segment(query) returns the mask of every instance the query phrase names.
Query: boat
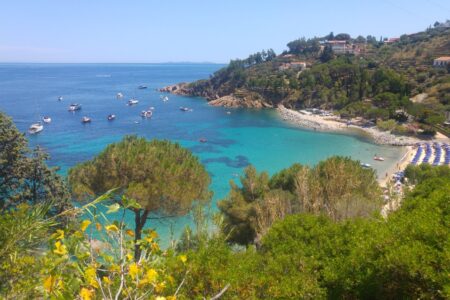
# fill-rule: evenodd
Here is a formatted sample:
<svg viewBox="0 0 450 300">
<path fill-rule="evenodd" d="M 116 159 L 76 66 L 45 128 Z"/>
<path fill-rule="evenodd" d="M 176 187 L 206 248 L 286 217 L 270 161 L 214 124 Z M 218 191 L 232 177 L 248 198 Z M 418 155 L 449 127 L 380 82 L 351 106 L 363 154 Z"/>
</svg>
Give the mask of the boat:
<svg viewBox="0 0 450 300">
<path fill-rule="evenodd" d="M 187 112 L 185 111 L 189 111 L 189 108 L 185 107 L 180 107 L 179 109 L 182 111 Z"/>
<path fill-rule="evenodd" d="M 373 158 L 374 160 L 379 161 L 384 161 L 385 159 L 383 157 L 375 155 Z"/>
<path fill-rule="evenodd" d="M 134 105 L 139 103 L 140 102 L 136 99 L 130 99 L 128 102 L 128 104 L 129 106 Z"/>
<path fill-rule="evenodd" d="M 199 142 L 204 143 L 208 142 L 207 141 L 207 139 L 205 138 L 201 138 L 200 137 Z"/>
<path fill-rule="evenodd" d="M 46 123 L 51 123 L 51 118 L 48 116 L 44 116 L 43 118 L 43 122 Z"/>
<path fill-rule="evenodd" d="M 141 85 L 137 88 L 140 89 L 147 89 L 147 86 L 143 85 Z"/>
<path fill-rule="evenodd" d="M 226 114 L 231 114 L 231 112 L 229 111 L 227 111 Z"/>
<path fill-rule="evenodd" d="M 151 118 L 153 113 L 152 112 L 151 110 L 144 110 L 141 112 L 141 116 L 145 118 Z"/>
<path fill-rule="evenodd" d="M 74 103 L 70 105 L 68 110 L 71 111 L 76 111 L 81 110 L 81 104 Z"/>
<path fill-rule="evenodd" d="M 37 123 L 32 124 L 29 128 L 28 132 L 31 134 L 36 134 L 42 131 L 43 130 L 43 126 L 41 122 L 37 122 Z"/>
<path fill-rule="evenodd" d="M 116 117 L 116 115 L 115 114 L 111 114 L 107 116 L 107 120 L 110 121 L 114 120 Z"/>
<path fill-rule="evenodd" d="M 90 123 L 92 121 L 91 118 L 90 118 L 86 116 L 84 116 L 81 120 L 81 121 L 83 124 Z"/>
<path fill-rule="evenodd" d="M 118 94 L 117 92 L 116 98 L 118 99 L 122 99 L 123 97 L 123 95 L 120 91 Z"/>
<path fill-rule="evenodd" d="M 62 101 L 63 99 L 62 95 L 61 97 L 60 95 L 58 98 L 58 101 Z"/>
<path fill-rule="evenodd" d="M 168 96 L 164 96 L 162 99 L 164 103 L 165 102 L 169 101 L 169 100 Z"/>
<path fill-rule="evenodd" d="M 371 168 L 371 165 L 367 163 L 361 163 L 360 165 L 364 168 Z"/>
</svg>

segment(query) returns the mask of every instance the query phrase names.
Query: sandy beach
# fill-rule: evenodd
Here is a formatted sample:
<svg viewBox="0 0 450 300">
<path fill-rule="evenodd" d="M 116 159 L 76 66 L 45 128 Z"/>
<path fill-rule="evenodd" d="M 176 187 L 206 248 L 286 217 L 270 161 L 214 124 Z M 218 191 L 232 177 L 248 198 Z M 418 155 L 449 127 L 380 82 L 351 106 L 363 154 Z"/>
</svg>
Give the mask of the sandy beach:
<svg viewBox="0 0 450 300">
<path fill-rule="evenodd" d="M 425 142 L 425 141 L 414 137 L 398 136 L 385 131 L 381 131 L 374 127 L 370 128 L 366 128 L 355 125 L 348 125 L 342 121 L 338 121 L 338 117 L 333 116 L 327 117 L 316 115 L 309 115 L 303 114 L 295 110 L 285 108 L 284 106 L 280 105 L 277 110 L 282 119 L 289 122 L 304 128 L 321 131 L 334 132 L 342 132 L 344 133 L 365 135 L 370 138 L 376 143 L 379 144 L 397 146 L 411 146 L 421 142 Z M 426 140 L 426 142 L 449 142 L 450 140 L 439 133 L 433 140 Z"/>
</svg>

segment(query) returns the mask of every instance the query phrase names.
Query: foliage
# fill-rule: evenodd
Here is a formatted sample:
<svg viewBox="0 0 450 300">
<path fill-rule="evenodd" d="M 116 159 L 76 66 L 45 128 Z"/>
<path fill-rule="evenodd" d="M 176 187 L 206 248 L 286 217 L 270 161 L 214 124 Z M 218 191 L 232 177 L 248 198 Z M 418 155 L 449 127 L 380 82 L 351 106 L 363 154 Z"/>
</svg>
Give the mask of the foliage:
<svg viewBox="0 0 450 300">
<path fill-rule="evenodd" d="M 408 166 L 405 170 L 405 176 L 411 184 L 417 184 L 421 183 L 427 179 L 440 178 L 450 178 L 450 168 L 444 165 L 438 166 L 433 166 L 429 164 L 421 164 L 416 166 L 412 165 L 408 165 Z"/>
<path fill-rule="evenodd" d="M 362 216 L 370 216 L 380 205 L 380 192 L 374 171 L 362 168 L 359 162 L 344 157 L 332 157 L 311 168 L 297 164 L 276 174 L 271 179 L 266 172 L 258 174 L 255 168 L 251 166 L 246 168 L 244 176 L 240 178 L 241 186 L 231 182 L 231 190 L 226 199 L 219 202 L 218 206 L 224 216 L 222 229 L 229 242 L 243 244 L 258 242 L 275 221 L 281 219 L 290 214 L 305 212 L 316 214 L 326 214 L 334 220 L 338 220 Z"/>
<path fill-rule="evenodd" d="M 154 140 L 150 141 L 134 136 L 127 136 L 122 141 L 108 146 L 105 150 L 92 160 L 83 163 L 69 170 L 69 181 L 74 195 L 81 199 L 89 195 L 98 195 L 114 188 L 119 188 L 119 194 L 124 195 L 125 198 L 116 199 L 116 203 L 129 208 L 135 215 L 135 238 L 136 242 L 141 239 L 141 233 L 151 213 L 156 213 L 163 216 L 178 216 L 187 214 L 190 210 L 194 201 L 204 202 L 210 200 L 211 194 L 208 188 L 210 181 L 209 175 L 202 164 L 198 160 L 189 150 L 183 148 L 178 144 L 167 141 Z M 139 260 L 140 250 L 136 243 L 136 260 Z M 125 203 L 123 199 L 134 202 L 132 206 L 129 202 Z"/>
<path fill-rule="evenodd" d="M 46 212 L 50 215 L 55 215 L 66 209 L 71 207 L 70 198 L 64 181 L 56 172 L 57 168 L 50 168 L 45 164 L 49 157 L 40 147 L 30 150 L 27 145 L 27 142 L 23 134 L 19 132 L 9 117 L 0 112 L 0 210 L 5 210 L 13 208 L 22 203 L 34 204 L 50 202 L 54 205 Z"/>
</svg>

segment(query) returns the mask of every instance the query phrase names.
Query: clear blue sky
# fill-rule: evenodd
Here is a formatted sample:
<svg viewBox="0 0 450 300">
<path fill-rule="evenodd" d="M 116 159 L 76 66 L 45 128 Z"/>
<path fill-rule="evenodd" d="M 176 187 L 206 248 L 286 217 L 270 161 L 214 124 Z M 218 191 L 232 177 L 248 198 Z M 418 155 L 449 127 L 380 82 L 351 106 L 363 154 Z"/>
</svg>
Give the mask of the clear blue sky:
<svg viewBox="0 0 450 300">
<path fill-rule="evenodd" d="M 376 0 L 372 1 L 358 0 L 339 1 L 327 0 L 302 1 L 296 0 L 122 0 L 3 0 L 0 6 L 0 62 L 166 62 L 170 61 L 215 62 L 227 62 L 233 58 L 242 58 L 261 49 L 272 48 L 277 52 L 284 50 L 286 43 L 299 37 L 323 36 L 332 31 L 336 34 L 344 31 L 354 36 L 359 34 L 392 37 L 420 31 L 436 21 L 443 21 L 450 18 L 450 0 Z"/>
</svg>

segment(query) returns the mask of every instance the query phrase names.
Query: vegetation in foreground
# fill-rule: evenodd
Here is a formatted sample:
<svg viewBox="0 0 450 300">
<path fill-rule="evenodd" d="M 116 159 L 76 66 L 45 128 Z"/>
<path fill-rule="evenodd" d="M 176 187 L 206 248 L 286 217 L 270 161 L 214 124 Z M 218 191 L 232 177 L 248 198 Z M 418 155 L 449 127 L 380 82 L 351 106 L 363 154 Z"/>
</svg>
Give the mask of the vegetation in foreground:
<svg viewBox="0 0 450 300">
<path fill-rule="evenodd" d="M 165 195 L 175 195 L 162 187 L 167 183 L 176 189 L 197 182 L 208 183 L 208 177 L 192 174 L 182 166 L 172 166 L 172 171 L 164 170 L 165 165 L 170 166 L 172 158 L 161 157 L 163 171 L 157 185 L 139 182 L 146 178 L 135 166 L 127 145 L 138 143 L 137 158 L 141 151 L 171 149 L 201 171 L 202 167 L 188 151 L 167 142 L 147 141 L 134 137 L 127 137 L 121 142 L 110 146 L 94 160 L 76 167 L 71 173 L 72 188 L 81 181 L 80 191 L 92 193 L 91 202 L 75 207 L 71 206 L 55 212 L 59 199 L 47 194 L 38 201 L 27 198 L 1 209 L 0 217 L 0 296 L 6 299 L 48 298 L 55 299 L 258 299 L 401 299 L 405 298 L 444 299 L 450 297 L 449 221 L 450 203 L 450 179 L 448 167 L 412 167 L 407 170 L 416 186 L 406 197 L 401 208 L 384 219 L 379 214 L 379 190 L 372 171 L 361 169 L 357 163 L 345 158 L 331 158 L 312 168 L 295 165 L 271 177 L 249 166 L 239 185 L 232 184 L 229 196 L 220 203 L 221 212 L 212 218 L 207 217 L 200 204 L 193 212 L 196 228 L 186 228 L 181 237 L 164 250 L 159 247 L 157 232 L 144 227 L 138 240 L 134 229 L 125 223 L 123 217 L 127 210 L 138 210 L 141 216 L 145 209 L 165 200 Z M 115 181 L 124 176 L 104 177 L 100 175 L 80 176 L 83 170 L 112 159 L 115 163 L 117 174 L 129 174 L 123 181 Z M 9 144 L 9 137 L 18 130 L 0 113 L 6 125 L 1 127 L 0 145 Z M 13 172 L 32 156 L 25 154 L 9 161 L 2 160 L 3 166 Z M 189 207 L 197 200 L 208 201 L 207 190 L 201 188 L 195 196 L 187 196 Z M 176 180 L 169 182 L 178 169 L 187 176 L 187 183 Z M 2 203 L 11 203 L 8 195 L 21 194 L 12 188 L 9 194 L 1 194 Z M 97 198 L 93 195 L 111 187 L 109 182 L 120 185 Z M 138 189 L 142 198 L 135 199 L 131 192 L 139 185 L 147 187 Z M 150 197 L 153 188 L 162 191 L 158 198 Z M 112 213 L 122 215 L 116 222 L 108 220 Z M 158 171 L 158 163 L 149 158 L 149 164 Z M 4 146 L 0 151 L 0 158 L 8 157 L 7 153 Z M 42 190 L 46 190 L 53 182 L 44 181 Z M 171 204 L 176 206 L 176 196 Z"/>
</svg>

